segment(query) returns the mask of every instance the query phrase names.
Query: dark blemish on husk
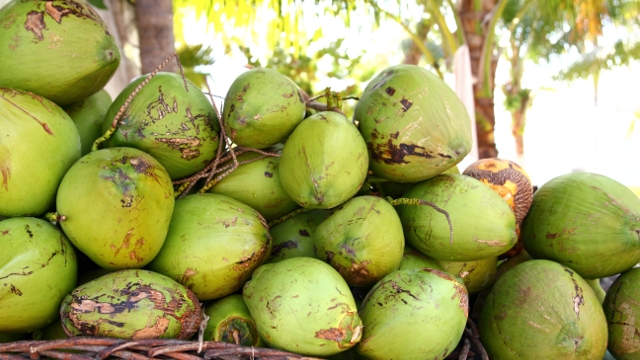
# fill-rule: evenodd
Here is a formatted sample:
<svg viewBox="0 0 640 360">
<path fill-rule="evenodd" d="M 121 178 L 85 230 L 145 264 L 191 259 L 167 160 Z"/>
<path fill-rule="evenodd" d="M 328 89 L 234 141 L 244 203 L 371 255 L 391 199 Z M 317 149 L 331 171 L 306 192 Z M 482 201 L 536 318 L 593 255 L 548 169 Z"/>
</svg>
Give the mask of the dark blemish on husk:
<svg viewBox="0 0 640 360">
<path fill-rule="evenodd" d="M 27 276 L 33 274 L 33 271 L 26 272 L 24 271 L 20 273 L 10 273 L 2 277 L 0 277 L 0 280 L 8 278 L 11 276 Z"/>
<path fill-rule="evenodd" d="M 413 102 L 405 98 L 402 98 L 400 102 L 403 106 L 403 112 L 407 112 L 411 107 L 413 104 Z"/>
<path fill-rule="evenodd" d="M 269 178 L 273 178 L 273 174 L 269 172 L 266 172 L 265 170 L 264 175 Z"/>
<path fill-rule="evenodd" d="M 429 159 L 436 158 L 432 155 L 425 148 L 417 145 L 399 144 L 397 147 L 389 137 L 387 143 L 377 144 L 375 149 L 373 148 L 374 144 L 370 142 L 367 145 L 371 154 L 373 159 L 377 161 L 382 161 L 387 164 L 395 164 L 410 163 L 404 160 L 406 156 L 414 156 L 423 157 Z"/>
<path fill-rule="evenodd" d="M 237 94 L 236 99 L 239 102 L 244 102 L 243 95 L 247 92 L 250 87 L 250 83 L 246 83 L 248 84 L 244 85 L 243 89 Z"/>
<path fill-rule="evenodd" d="M 346 338 L 347 334 L 346 329 L 331 328 L 330 329 L 326 329 L 320 330 L 315 333 L 315 337 L 321 339 L 339 342 Z"/>
<path fill-rule="evenodd" d="M 284 249 L 297 249 L 299 243 L 293 240 L 289 240 L 276 245 L 274 245 L 272 250 L 271 255 L 275 257 L 279 256 Z"/>
<path fill-rule="evenodd" d="M 16 288 L 14 284 L 11 284 L 10 288 L 10 292 L 18 296 L 22 296 L 23 293 L 17 288 Z"/>
<path fill-rule="evenodd" d="M 371 88 L 371 91 L 373 91 L 385 85 L 388 80 L 392 77 L 394 73 L 393 70 L 391 70 L 383 74 L 382 78 Z"/>
<path fill-rule="evenodd" d="M 29 225 L 25 225 L 26 231 L 31 239 L 32 237 L 33 239 L 33 234 L 31 230 L 30 229 Z"/>
<path fill-rule="evenodd" d="M 155 140 L 164 143 L 169 147 L 174 150 L 179 150 L 182 154 L 182 158 L 188 160 L 192 160 L 200 156 L 200 152 L 198 148 L 201 146 L 200 139 L 195 137 L 188 137 L 186 138 L 155 138 Z"/>
<path fill-rule="evenodd" d="M 574 285 L 574 289 L 576 293 L 572 300 L 574 304 L 574 311 L 577 315 L 578 320 L 579 319 L 580 311 L 579 305 L 585 305 L 583 293 L 583 289 L 578 285 L 577 281 L 574 277 L 574 272 L 565 267 L 563 270 L 569 274 Z"/>
<path fill-rule="evenodd" d="M 32 11 L 27 14 L 27 18 L 24 26 L 27 31 L 33 32 L 37 39 L 40 41 L 44 40 L 43 31 L 46 27 L 44 20 L 44 16 L 43 12 Z"/>
<path fill-rule="evenodd" d="M 148 162 L 144 159 L 140 157 L 134 157 L 136 158 L 131 158 L 130 157 L 129 162 L 133 167 L 136 173 L 141 174 L 147 174 L 149 171 L 153 166 L 152 164 Z"/>
<path fill-rule="evenodd" d="M 9 234 L 9 230 L 5 230 L 1 232 L 0 231 L 0 235 L 4 236 Z"/>
<path fill-rule="evenodd" d="M 300 229 L 299 231 L 299 235 L 305 237 L 310 237 L 310 236 L 309 232 L 305 229 Z"/>
<path fill-rule="evenodd" d="M 1 172 L 3 178 L 2 185 L 5 189 L 6 190 L 8 190 L 8 182 L 11 175 L 11 170 L 10 155 L 7 149 L 7 156 L 3 156 L 3 158 L 5 158 L 0 161 L 0 174 Z"/>
<path fill-rule="evenodd" d="M 387 87 L 385 90 L 385 91 L 389 96 L 393 96 L 395 94 L 396 90 L 395 88 L 391 87 Z"/>
<path fill-rule="evenodd" d="M 39 120 L 29 112 L 19 106 L 10 100 L 5 97 L 1 95 L 0 94 L 0 98 L 6 101 L 16 108 L 23 112 L 40 124 L 47 133 L 53 136 L 55 136 L 53 132 L 46 123 L 44 123 Z M 26 93 L 30 95 L 34 98 L 34 99 L 42 103 L 49 112 L 53 112 L 42 102 L 42 98 L 30 93 Z"/>
<path fill-rule="evenodd" d="M 330 262 L 331 262 L 333 258 L 335 255 L 335 253 L 331 251 L 327 250 L 326 249 L 325 254 L 327 257 L 327 261 Z"/>
<path fill-rule="evenodd" d="M 60 24 L 63 17 L 68 15 L 71 14 L 77 15 L 79 11 L 70 9 L 66 9 L 60 6 L 56 6 L 52 5 L 52 1 L 47 1 L 45 6 L 46 10 L 47 13 L 59 24 Z"/>
<path fill-rule="evenodd" d="M 338 263 L 332 263 L 330 259 L 328 261 L 347 281 L 350 285 L 357 286 L 364 286 L 369 285 L 372 281 L 376 280 L 368 270 L 367 266 L 370 264 L 370 260 L 364 260 L 360 262 L 356 262 L 355 260 L 351 259 L 351 266 L 347 267 L 342 265 Z"/>
<path fill-rule="evenodd" d="M 439 156 L 443 158 L 451 159 L 452 157 L 449 155 L 442 153 L 438 153 Z"/>
</svg>

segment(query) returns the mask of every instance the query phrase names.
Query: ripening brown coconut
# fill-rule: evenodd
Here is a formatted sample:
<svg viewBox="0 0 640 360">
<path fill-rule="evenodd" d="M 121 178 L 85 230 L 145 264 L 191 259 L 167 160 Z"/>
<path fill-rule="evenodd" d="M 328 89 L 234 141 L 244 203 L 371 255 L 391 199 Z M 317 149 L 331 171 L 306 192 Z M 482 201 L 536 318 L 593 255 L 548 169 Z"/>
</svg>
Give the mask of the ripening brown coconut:
<svg viewBox="0 0 640 360">
<path fill-rule="evenodd" d="M 468 166 L 463 172 L 463 174 L 477 179 L 490 187 L 502 197 L 509 205 L 515 214 L 517 227 L 516 230 L 520 236 L 520 226 L 531 205 L 533 196 L 533 187 L 530 178 L 523 168 L 513 161 L 495 158 L 485 158 L 477 161 Z M 519 238 L 517 243 L 506 255 L 511 258 L 522 250 L 522 244 Z"/>
</svg>

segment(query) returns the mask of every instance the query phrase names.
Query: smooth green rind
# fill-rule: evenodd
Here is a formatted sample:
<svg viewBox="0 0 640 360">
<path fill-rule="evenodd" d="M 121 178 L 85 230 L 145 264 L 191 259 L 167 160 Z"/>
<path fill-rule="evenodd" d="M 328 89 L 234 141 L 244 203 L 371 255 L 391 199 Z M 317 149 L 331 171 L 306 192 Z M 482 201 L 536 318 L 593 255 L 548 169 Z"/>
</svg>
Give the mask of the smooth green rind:
<svg viewBox="0 0 640 360">
<path fill-rule="evenodd" d="M 531 207 L 522 224 L 521 238 L 525 248 L 533 258 L 550 259 L 576 270 L 582 277 L 591 279 L 611 276 L 627 270 L 640 262 L 640 200 L 626 187 L 614 180 L 602 175 L 589 173 L 571 173 L 554 178 L 546 183 L 535 192 Z"/>
<path fill-rule="evenodd" d="M 469 294 L 473 294 L 481 291 L 493 285 L 496 280 L 498 263 L 497 257 L 493 257 L 485 259 L 459 262 L 455 261 L 437 260 L 437 262 L 442 268 L 446 272 L 459 277 L 463 280 Z"/>
<path fill-rule="evenodd" d="M 313 243 L 316 257 L 331 264 L 343 277 L 350 286 L 371 286 L 386 275 L 398 268 L 402 259 L 404 247 L 404 239 L 402 225 L 393 206 L 383 199 L 375 196 L 360 196 L 351 199 L 336 209 L 328 218 L 318 225 L 314 233 Z"/>
<path fill-rule="evenodd" d="M 269 230 L 273 238 L 273 248 L 270 256 L 267 262 L 277 262 L 289 258 L 302 256 L 315 257 L 313 245 L 313 239 L 316 227 L 331 214 L 330 210 L 317 209 L 293 217 L 280 224 L 276 225 Z"/>
<path fill-rule="evenodd" d="M 77 259 L 71 244 L 60 230 L 44 220 L 28 218 L 11 218 L 0 222 L 0 333 L 7 332 L 14 333 L 29 332 L 42 328 L 56 319 L 61 301 L 76 285 Z"/>
<path fill-rule="evenodd" d="M 618 360 L 636 360 L 640 359 L 640 321 L 640 269 L 634 268 L 620 275 L 610 287 L 604 301 L 603 306 L 607 321 L 609 334 L 608 343 L 608 351 Z"/>
<path fill-rule="evenodd" d="M 506 252 L 515 245 L 517 238 L 515 216 L 509 206 L 499 195 L 476 179 L 463 175 L 447 174 L 437 176 L 418 184 L 406 193 L 403 197 L 426 200 L 433 203 L 450 214 L 453 231 L 453 241 L 450 240 L 450 230 L 446 217 L 429 206 L 402 205 L 397 207 L 403 226 L 406 241 L 425 255 L 439 260 L 466 261 L 495 257 Z"/>
<path fill-rule="evenodd" d="M 206 193 L 189 195 L 176 201 L 174 212 L 165 242 L 161 250 L 152 262 L 148 265 L 149 269 L 170 277 L 191 289 L 201 301 L 216 299 L 230 294 L 242 288 L 243 284 L 250 278 L 252 273 L 270 254 L 272 243 L 267 224 L 257 211 L 238 201 L 223 195 Z"/>
<path fill-rule="evenodd" d="M 60 314 L 64 331 L 69 336 L 85 336 L 118 338 L 135 340 L 165 338 L 188 339 L 197 332 L 202 318 L 200 303 L 191 291 L 168 277 L 150 271 L 137 269 L 126 269 L 105 275 L 78 287 L 65 297 L 60 307 Z"/>
<path fill-rule="evenodd" d="M 62 109 L 52 102 L 35 94 L 0 87 L 0 199 L 0 216 L 38 216 L 43 214 L 53 205 L 58 187 L 65 173 L 81 156 L 80 139 L 78 132 L 71 119 Z"/>
<path fill-rule="evenodd" d="M 47 98 L 61 106 L 84 99 L 102 89 L 113 75 L 118 67 L 120 60 L 120 53 L 114 38 L 99 15 L 83 1 L 76 0 L 36 1 L 13 0 L 0 9 L 0 44 L 4 44 L 0 49 L 0 85 L 33 92 Z"/>
<path fill-rule="evenodd" d="M 102 268 L 111 270 L 143 267 L 154 258 L 162 246 L 167 233 L 174 205 L 173 187 L 167 173 L 159 163 L 149 155 L 139 150 L 131 148 L 110 148 L 92 152 L 82 158 L 71 167 L 61 182 L 57 195 L 57 212 L 66 218 L 61 223 L 62 229 L 76 247 Z"/>
<path fill-rule="evenodd" d="M 286 141 L 284 140 L 304 118 L 306 105 L 295 83 L 275 70 L 264 68 L 255 68 L 242 74 L 235 79 L 228 91 L 224 102 L 223 113 L 224 124 L 226 132 L 236 145 L 261 149 Z"/>
<path fill-rule="evenodd" d="M 307 257 L 296 257 L 259 267 L 243 288 L 243 298 L 255 321 L 260 335 L 269 346 L 305 355 L 316 356 L 329 356 L 351 348 L 361 339 L 362 323 L 357 311 L 355 302 L 347 284 L 335 269 L 321 260 Z"/>
<path fill-rule="evenodd" d="M 254 346 L 259 347 L 264 345 L 259 336 L 255 323 L 247 307 L 242 298 L 242 294 L 233 294 L 204 305 L 204 314 L 210 317 L 204 332 L 204 340 L 230 343 L 245 346 Z"/>
<path fill-rule="evenodd" d="M 585 280 L 590 286 L 596 295 L 601 304 L 603 303 L 606 296 L 606 292 L 602 287 L 600 283 L 600 279 L 585 279 Z"/>
<path fill-rule="evenodd" d="M 336 206 L 346 201 L 355 195 L 362 185 L 366 177 L 369 161 L 365 144 L 356 127 L 344 116 L 336 112 L 326 111 L 317 114 L 305 119 L 291 134 L 283 149 L 279 167 L 281 183 L 284 189 L 291 198 L 304 208 L 317 208 L 328 209 Z"/>
<path fill-rule="evenodd" d="M 137 148 L 150 154 L 164 166 L 172 179 L 184 178 L 201 170 L 208 165 L 217 153 L 220 127 L 216 113 L 209 99 L 194 84 L 187 80 L 188 92 L 185 88 L 185 83 L 179 74 L 160 72 L 153 77 L 135 96 L 128 106 L 119 123 L 116 131 L 105 145 L 109 147 L 123 146 Z M 148 77 L 143 75 L 125 87 L 113 102 L 104 118 L 101 131 L 105 133 L 110 127 L 114 118 L 131 93 Z"/>
<path fill-rule="evenodd" d="M 104 117 L 108 110 L 112 102 L 111 97 L 107 91 L 103 89 L 85 99 L 69 104 L 63 107 L 66 113 L 70 116 L 78 130 L 81 141 L 82 156 L 88 154 L 91 150 L 94 141 L 102 135 L 102 124 Z"/>
<path fill-rule="evenodd" d="M 284 190 L 280 182 L 279 157 L 267 157 L 251 163 L 241 165 L 210 189 L 209 192 L 225 195 L 237 200 L 257 210 L 268 221 L 275 220 L 299 207 Z M 262 154 L 250 152 L 237 156 L 238 162 L 258 158 Z"/>
<path fill-rule="evenodd" d="M 430 268 L 443 271 L 442 267 L 433 259 L 421 253 L 411 246 L 405 243 L 403 255 L 402 259 L 398 268 L 398 270 L 405 269 Z"/>
<path fill-rule="evenodd" d="M 385 69 L 369 82 L 356 106 L 353 118 L 360 122 L 359 129 L 366 142 L 371 160 L 371 169 L 375 175 L 394 181 L 407 182 L 416 182 L 428 179 L 443 172 L 460 162 L 470 152 L 472 143 L 471 124 L 466 108 L 454 91 L 441 79 L 424 68 L 413 65 L 397 65 Z"/>
<path fill-rule="evenodd" d="M 562 265 L 548 260 L 531 260 L 520 264 L 505 273 L 496 283 L 488 296 L 482 309 L 478 326 L 483 344 L 491 359 L 548 360 L 602 360 L 605 354 L 607 343 L 607 328 L 605 316 L 599 301 L 590 286 L 577 273 Z"/>
<path fill-rule="evenodd" d="M 429 359 L 440 360 L 448 356 L 455 348 L 462 336 L 468 316 L 468 295 L 464 285 L 447 273 L 433 269 L 405 269 L 395 271 L 381 279 L 369 292 L 361 307 L 360 312 L 364 327 L 362 340 L 356 347 L 356 351 L 368 359 L 401 359 L 406 360 Z M 419 334 L 418 338 L 407 334 Z"/>
</svg>

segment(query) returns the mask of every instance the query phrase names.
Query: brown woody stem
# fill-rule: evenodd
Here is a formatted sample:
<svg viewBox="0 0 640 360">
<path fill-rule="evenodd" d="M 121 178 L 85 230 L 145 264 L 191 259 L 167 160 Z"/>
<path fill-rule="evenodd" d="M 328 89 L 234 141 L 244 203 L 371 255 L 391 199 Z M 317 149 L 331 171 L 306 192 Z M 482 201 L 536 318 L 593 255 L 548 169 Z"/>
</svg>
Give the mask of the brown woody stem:
<svg viewBox="0 0 640 360">
<path fill-rule="evenodd" d="M 449 226 L 450 234 L 450 245 L 453 245 L 453 229 L 450 217 L 448 212 L 439 207 L 433 203 L 425 200 L 420 199 L 402 198 L 394 199 L 390 197 L 386 197 L 387 201 L 393 206 L 403 205 L 424 206 L 428 206 L 432 208 L 436 211 L 442 214 L 446 217 Z"/>
</svg>

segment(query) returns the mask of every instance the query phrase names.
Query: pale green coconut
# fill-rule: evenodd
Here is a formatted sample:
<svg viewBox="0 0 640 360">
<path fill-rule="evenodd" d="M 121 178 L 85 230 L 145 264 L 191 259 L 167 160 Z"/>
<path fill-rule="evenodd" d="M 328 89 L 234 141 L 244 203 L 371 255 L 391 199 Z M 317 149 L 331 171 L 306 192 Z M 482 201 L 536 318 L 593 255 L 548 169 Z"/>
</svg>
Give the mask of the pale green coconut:
<svg viewBox="0 0 640 360">
<path fill-rule="evenodd" d="M 458 96 L 443 80 L 424 68 L 414 65 L 396 65 L 385 69 L 370 81 L 359 100 L 352 118 L 360 123 L 359 128 L 367 144 L 371 161 L 371 169 L 375 175 L 394 181 L 405 182 L 416 182 L 428 179 L 443 172 L 460 162 L 470 152 L 472 143 L 471 124 L 467 110 Z"/>
<path fill-rule="evenodd" d="M 424 254 L 438 260 L 465 261 L 496 257 L 506 252 L 514 246 L 517 239 L 515 215 L 503 198 L 478 180 L 464 175 L 446 174 L 421 182 L 404 194 L 405 198 L 425 200 L 434 204 L 449 214 L 453 231 L 452 239 L 450 235 L 450 229 L 445 215 L 426 205 L 402 205 L 397 207 L 403 226 L 405 237 L 408 243 Z"/>
<path fill-rule="evenodd" d="M 410 245 L 405 243 L 404 249 L 403 256 L 398 269 L 426 268 L 432 268 L 438 270 L 443 270 L 441 266 L 433 259 L 425 255 L 418 251 Z"/>
<path fill-rule="evenodd" d="M 173 186 L 167 173 L 159 163 L 149 155 L 139 150 L 131 148 L 110 148 L 92 152 L 80 159 L 67 173 L 61 183 L 57 195 L 57 213 L 64 217 L 61 222 L 62 229 L 74 245 L 100 267 L 112 270 L 130 268 L 140 268 L 148 264 L 158 253 L 164 242 L 169 226 L 174 204 Z"/>
<path fill-rule="evenodd" d="M 225 131 L 236 145 L 262 149 L 283 142 L 286 138 L 304 118 L 306 105 L 295 83 L 275 70 L 266 68 L 256 68 L 243 73 L 235 79 L 228 91 L 224 102 L 223 115 Z"/>
<path fill-rule="evenodd" d="M 168 276 L 191 289 L 201 301 L 212 300 L 229 295 L 241 289 L 244 283 L 250 278 L 253 271 L 266 260 L 271 251 L 272 241 L 266 222 L 257 211 L 238 201 L 223 195 L 205 193 L 189 195 L 176 201 L 175 208 L 168 233 L 162 249 L 149 265 L 149 269 Z"/>
<path fill-rule="evenodd" d="M 223 342 L 245 346 L 253 346 L 260 347 L 264 345 L 258 334 L 255 323 L 243 299 L 241 294 L 232 294 L 225 297 L 204 304 L 204 314 L 209 317 L 204 333 L 204 341 L 210 341 Z"/>
<path fill-rule="evenodd" d="M 120 53 L 113 36 L 101 18 L 84 0 L 60 0 L 48 1 L 26 0 L 13 0 L 0 9 L 0 44 L 4 44 L 0 48 L 0 85 L 33 92 L 47 98 L 61 106 L 86 98 L 102 89 L 114 74 L 120 62 Z"/>
<path fill-rule="evenodd" d="M 477 293 L 493 285 L 496 280 L 497 275 L 498 259 L 497 257 L 491 257 L 491 258 L 469 261 L 455 261 L 437 260 L 437 263 L 441 266 L 443 270 L 455 276 L 459 276 L 463 281 L 468 292 L 471 294 Z"/>
<path fill-rule="evenodd" d="M 280 182 L 279 157 L 267 157 L 256 161 L 241 165 L 211 188 L 209 192 L 225 195 L 237 200 L 255 209 L 268 221 L 275 220 L 299 207 L 284 190 Z M 237 157 L 238 162 L 247 161 L 263 155 L 251 152 L 242 154 Z M 228 162 L 224 166 L 232 164 Z"/>
<path fill-rule="evenodd" d="M 351 199 L 339 207 L 328 218 L 318 225 L 314 234 L 313 243 L 316 257 L 331 264 L 345 279 L 350 286 L 371 286 L 386 275 L 398 268 L 402 259 L 405 242 L 401 222 L 393 206 L 384 199 L 373 196 L 359 196 Z"/>
<path fill-rule="evenodd" d="M 0 221 L 0 282 L 0 333 L 19 333 L 33 331 L 44 327 L 59 317 L 58 312 L 60 303 L 66 294 L 73 290 L 76 284 L 77 260 L 73 247 L 60 230 L 44 220 L 27 217 L 17 217 Z"/>
<path fill-rule="evenodd" d="M 640 198 L 636 197 L 628 188 L 616 181 L 603 175 L 588 173 L 571 173 L 554 178 L 539 188 L 536 192 L 530 209 L 522 224 L 521 236 L 524 247 L 533 258 L 542 258 L 556 261 L 577 271 L 582 277 L 590 279 L 606 277 L 628 270 L 640 262 Z"/>
<path fill-rule="evenodd" d="M 111 97 L 107 91 L 103 89 L 85 99 L 66 105 L 63 108 L 71 118 L 76 126 L 80 135 L 81 141 L 81 147 L 83 156 L 89 153 L 95 140 L 103 135 L 102 130 L 102 124 L 104 117 L 108 110 L 112 102 Z"/>
<path fill-rule="evenodd" d="M 520 264 L 508 271 L 496 282 L 488 296 L 482 309 L 478 325 L 482 342 L 491 359 L 547 360 L 603 360 L 607 345 L 607 326 L 604 312 L 597 297 L 587 282 L 574 271 L 560 264 L 546 260 L 531 260 Z"/>
<path fill-rule="evenodd" d="M 603 305 L 608 325 L 609 334 L 608 341 L 608 349 L 615 358 L 619 360 L 635 360 L 640 359 L 640 313 L 640 269 L 634 268 L 620 275 L 610 287 L 604 301 Z"/>
<path fill-rule="evenodd" d="M 307 118 L 295 129 L 284 146 L 279 166 L 281 182 L 284 189 L 291 198 L 304 208 L 317 208 L 328 209 L 336 206 L 346 201 L 355 195 L 362 185 L 365 179 L 369 162 L 365 143 L 357 129 L 345 116 L 336 112 L 326 111 Z"/>
<path fill-rule="evenodd" d="M 196 86 L 188 80 L 184 81 L 179 74 L 162 72 L 157 74 L 136 94 L 128 105 L 115 133 L 106 143 L 107 147 L 123 146 L 136 148 L 148 153 L 161 163 L 172 179 L 183 178 L 198 172 L 208 165 L 217 153 L 220 128 L 216 112 L 208 97 Z M 113 120 L 130 95 L 147 77 L 146 75 L 138 78 L 123 89 L 113 102 L 103 120 L 102 130 L 103 134 L 111 127 Z"/>
<path fill-rule="evenodd" d="M 370 290 L 361 307 L 360 312 L 364 327 L 362 339 L 356 347 L 357 352 L 368 359 L 431 359 L 440 360 L 448 356 L 454 349 L 462 337 L 468 316 L 468 295 L 464 285 L 449 274 L 438 270 L 425 268 L 397 270 L 384 277 Z"/>
<path fill-rule="evenodd" d="M 53 205 L 58 187 L 65 173 L 81 157 L 80 136 L 72 120 L 62 109 L 52 102 L 36 94 L 0 87 L 0 199 L 0 216 L 38 216 L 43 214 Z"/>
<path fill-rule="evenodd" d="M 191 291 L 168 277 L 147 270 L 127 269 L 107 274 L 78 287 L 65 297 L 60 306 L 60 314 L 64 331 L 68 336 L 85 336 L 118 338 L 134 340 L 153 339 L 189 339 L 197 332 L 202 318 L 202 313 L 199 301 Z"/>
<path fill-rule="evenodd" d="M 271 254 L 267 262 L 277 262 L 288 258 L 302 256 L 315 257 L 313 241 L 315 230 L 319 224 L 332 214 L 330 210 L 317 209 L 305 213 L 299 214 L 283 222 L 272 227 L 270 231 L 273 238 L 273 246 Z"/>
<path fill-rule="evenodd" d="M 359 341 L 362 333 L 362 323 L 357 311 L 355 302 L 347 284 L 335 269 L 321 260 L 308 257 L 295 257 L 275 263 L 263 265 L 256 270 L 251 280 L 247 282 L 243 289 L 243 298 L 257 326 L 259 334 L 269 346 L 305 355 L 316 356 L 329 356 L 351 348 Z"/>
</svg>

